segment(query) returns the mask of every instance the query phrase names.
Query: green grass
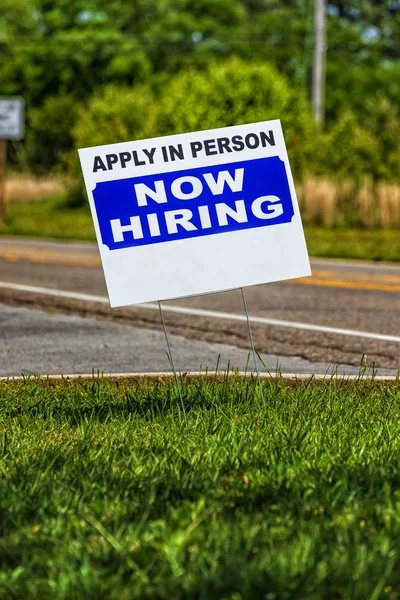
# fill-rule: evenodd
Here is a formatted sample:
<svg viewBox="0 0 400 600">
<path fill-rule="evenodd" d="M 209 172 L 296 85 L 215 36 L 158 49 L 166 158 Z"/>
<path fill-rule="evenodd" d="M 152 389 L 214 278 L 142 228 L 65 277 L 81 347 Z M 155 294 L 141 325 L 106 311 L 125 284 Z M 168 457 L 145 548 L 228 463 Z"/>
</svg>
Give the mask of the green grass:
<svg viewBox="0 0 400 600">
<path fill-rule="evenodd" d="M 43 202 L 17 203 L 8 206 L 6 222 L 0 229 L 0 234 L 64 239 L 87 240 L 95 240 L 94 228 L 88 207 L 76 209 L 66 208 L 64 198 L 54 198 Z M 365 259 L 383 261 L 400 261 L 400 237 L 397 230 L 336 229 L 329 229 L 321 227 L 305 226 L 305 233 L 309 252 L 311 256 L 342 258 Z"/>
<path fill-rule="evenodd" d="M 305 226 L 305 234 L 310 255 L 319 257 L 342 258 L 347 258 L 364 260 L 391 261 L 400 261 L 400 236 L 398 230 L 341 229 L 330 229 L 319 227 L 309 226 Z"/>
<path fill-rule="evenodd" d="M 236 378 L 183 383 L 188 420 L 186 428 L 172 384 L 93 381 L 47 383 L 43 380 L 0 383 L 0 597 L 10 599 L 102 599 L 299 600 L 330 599 L 375 600 L 400 598 L 400 383 L 326 381 L 322 383 L 306 382 L 289 387 L 279 380 L 264 383 L 265 408 L 261 402 L 256 382 Z"/>
<path fill-rule="evenodd" d="M 21 202 L 7 205 L 5 224 L 0 226 L 0 234 L 62 239 L 89 240 L 95 240 L 95 235 L 92 218 L 88 207 L 78 208 L 66 208 L 64 197 L 57 197 L 46 200 L 25 203 Z"/>
</svg>

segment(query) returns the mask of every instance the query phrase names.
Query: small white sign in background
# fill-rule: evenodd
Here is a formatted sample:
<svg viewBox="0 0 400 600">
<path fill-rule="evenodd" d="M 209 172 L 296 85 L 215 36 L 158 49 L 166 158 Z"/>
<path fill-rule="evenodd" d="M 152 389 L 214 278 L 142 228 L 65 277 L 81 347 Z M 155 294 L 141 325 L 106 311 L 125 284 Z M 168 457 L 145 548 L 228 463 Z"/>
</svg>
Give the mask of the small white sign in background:
<svg viewBox="0 0 400 600">
<path fill-rule="evenodd" d="M 82 149 L 79 153 L 108 290 L 111 307 L 181 297 L 306 276 L 311 273 L 301 220 L 280 120 L 257 123 Z"/>
<path fill-rule="evenodd" d="M 17 97 L 0 97 L 0 139 L 9 140 L 21 140 L 24 136 L 24 102 L 23 98 Z"/>
</svg>

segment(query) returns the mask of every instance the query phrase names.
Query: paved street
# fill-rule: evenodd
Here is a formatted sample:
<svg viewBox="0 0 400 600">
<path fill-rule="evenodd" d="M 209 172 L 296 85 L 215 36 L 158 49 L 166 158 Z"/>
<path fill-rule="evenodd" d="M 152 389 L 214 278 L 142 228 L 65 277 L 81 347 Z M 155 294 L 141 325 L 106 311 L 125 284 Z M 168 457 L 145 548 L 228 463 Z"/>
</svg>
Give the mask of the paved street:
<svg viewBox="0 0 400 600">
<path fill-rule="evenodd" d="M 0 377 L 34 373 L 45 375 L 50 374 L 127 373 L 171 371 L 163 332 L 125 325 L 111 321 L 45 312 L 45 311 L 12 306 L 0 305 Z M 252 355 L 246 350 L 227 345 L 198 341 L 171 334 L 169 338 L 176 369 L 182 371 L 201 371 L 218 369 L 222 371 L 234 367 L 241 370 L 254 371 Z M 261 372 L 304 373 L 316 372 L 329 375 L 333 372 L 333 365 L 311 362 L 298 357 L 281 357 L 265 354 L 261 357 L 264 365 L 258 364 Z M 336 371 L 342 375 L 357 374 L 358 368 L 341 364 Z M 389 370 L 379 370 L 379 375 L 394 374 Z"/>
<path fill-rule="evenodd" d="M 301 358 L 307 361 L 303 366 L 312 371 L 312 363 L 353 365 L 357 369 L 364 355 L 368 364 L 395 372 L 400 366 L 400 266 L 316 259 L 312 261 L 313 277 L 290 281 L 246 288 L 247 303 L 253 323 L 253 330 L 256 349 L 264 355 Z M 147 329 L 150 337 L 156 332 L 162 336 L 160 317 L 157 310 L 141 307 L 130 307 L 112 310 L 107 306 L 105 285 L 96 245 L 20 240 L 0 238 L 0 302 L 10 306 L 24 306 L 62 315 L 68 313 L 75 316 L 96 317 L 96 323 L 113 321 L 115 325 L 122 322 L 124 327 Z M 246 321 L 235 321 L 236 316 L 244 314 L 240 290 L 170 301 L 163 303 L 168 331 L 195 343 L 224 344 L 234 349 L 243 348 L 245 357 L 250 349 Z M 78 295 L 74 299 L 29 291 L 7 290 L 7 283 L 74 292 Z M 209 361 L 201 361 L 195 350 L 191 368 Z M 46 337 L 50 348 L 59 342 L 49 332 Z M 102 303 L 90 300 L 89 296 L 103 297 Z M 35 312 L 29 320 L 39 322 L 39 315 Z M 109 371 L 115 368 L 102 363 L 101 369 Z M 13 317 L 3 309 L 7 324 Z M 185 315 L 174 311 L 181 307 L 188 311 Z M 7 335 L 8 344 L 13 344 L 10 329 Z M 20 343 L 15 327 L 15 345 Z M 204 345 L 200 351 L 208 357 Z M 7 328 L 3 317 L 1 329 Z M 215 356 L 214 350 L 210 356 L 211 363 Z M 147 370 L 158 370 L 147 365 Z M 157 348 L 162 344 L 154 341 Z M 82 298 L 79 294 L 89 295 Z"/>
</svg>

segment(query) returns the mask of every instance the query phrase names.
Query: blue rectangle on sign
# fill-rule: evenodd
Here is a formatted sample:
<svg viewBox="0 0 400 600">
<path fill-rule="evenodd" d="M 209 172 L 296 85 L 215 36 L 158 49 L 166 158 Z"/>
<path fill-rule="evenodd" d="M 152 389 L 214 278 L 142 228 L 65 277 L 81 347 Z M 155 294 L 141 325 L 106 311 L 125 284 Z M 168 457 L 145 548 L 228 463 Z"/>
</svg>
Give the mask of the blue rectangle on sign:
<svg viewBox="0 0 400 600">
<path fill-rule="evenodd" d="M 97 183 L 93 193 L 102 242 L 111 250 L 139 246 L 248 229 L 275 225 L 291 222 L 294 212 L 285 165 L 278 156 L 218 165 Z"/>
</svg>

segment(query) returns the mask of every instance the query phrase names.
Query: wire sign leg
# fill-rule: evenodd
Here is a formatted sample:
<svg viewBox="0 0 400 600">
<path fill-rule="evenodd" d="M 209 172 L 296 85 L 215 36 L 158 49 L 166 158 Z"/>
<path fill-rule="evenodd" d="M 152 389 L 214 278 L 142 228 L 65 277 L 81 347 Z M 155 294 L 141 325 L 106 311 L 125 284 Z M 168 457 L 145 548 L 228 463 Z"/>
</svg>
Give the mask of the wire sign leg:
<svg viewBox="0 0 400 600">
<path fill-rule="evenodd" d="M 185 423 L 186 426 L 187 424 L 186 412 L 185 410 L 182 393 L 177 374 L 172 354 L 168 336 L 166 327 L 163 313 L 160 301 L 158 301 L 158 304 L 161 318 L 165 337 L 168 351 L 168 354 L 172 368 L 175 380 L 176 385 L 178 390 L 182 409 Z"/>
<path fill-rule="evenodd" d="M 246 316 L 249 335 L 252 351 L 255 369 L 257 375 L 260 392 L 261 398 L 265 407 L 265 401 L 261 381 L 256 354 L 254 344 L 252 332 L 251 327 L 245 295 L 243 287 L 240 287 Z"/>
</svg>

